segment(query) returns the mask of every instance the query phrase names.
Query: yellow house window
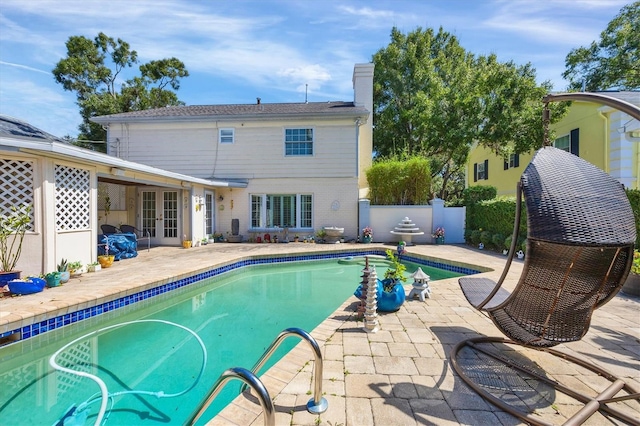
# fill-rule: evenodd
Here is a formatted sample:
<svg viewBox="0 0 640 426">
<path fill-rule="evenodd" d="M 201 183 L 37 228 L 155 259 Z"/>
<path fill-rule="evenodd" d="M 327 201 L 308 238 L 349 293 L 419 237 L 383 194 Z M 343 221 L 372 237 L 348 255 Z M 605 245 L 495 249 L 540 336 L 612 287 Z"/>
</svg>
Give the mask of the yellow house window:
<svg viewBox="0 0 640 426">
<path fill-rule="evenodd" d="M 554 142 L 554 146 L 559 149 L 569 152 L 570 152 L 570 136 L 568 135 L 564 135 L 564 136 L 557 138 Z"/>
</svg>

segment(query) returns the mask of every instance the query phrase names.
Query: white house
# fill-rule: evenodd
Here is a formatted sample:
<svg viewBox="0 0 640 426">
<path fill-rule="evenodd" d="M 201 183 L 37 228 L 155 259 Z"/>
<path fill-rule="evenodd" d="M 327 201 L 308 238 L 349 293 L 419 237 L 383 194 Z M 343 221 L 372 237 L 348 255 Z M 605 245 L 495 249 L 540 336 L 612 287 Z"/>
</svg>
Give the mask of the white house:
<svg viewBox="0 0 640 426">
<path fill-rule="evenodd" d="M 264 103 L 258 98 L 255 104 L 231 105 L 177 106 L 96 117 L 92 120 L 107 128 L 107 153 L 118 158 L 206 180 L 228 183 L 223 187 L 191 186 L 189 196 L 197 209 L 193 209 L 193 228 L 181 230 L 188 238 L 196 240 L 212 232 L 229 233 L 233 219 L 239 220 L 239 230 L 246 240 L 265 233 L 281 232 L 286 227 L 290 236 L 313 234 L 323 226 L 345 227 L 345 235 L 355 238 L 358 234 L 358 200 L 367 190 L 365 171 L 372 163 L 373 64 L 355 64 L 353 75 L 354 101 L 344 102 Z M 175 244 L 174 239 L 166 238 L 168 222 L 157 218 L 173 214 L 165 211 L 165 191 L 163 187 L 139 186 L 131 199 L 135 213 L 137 226 L 151 232 L 157 244 Z M 189 201 L 185 197 L 184 206 L 188 208 Z"/>
<path fill-rule="evenodd" d="M 179 245 L 184 233 L 191 234 L 194 221 L 201 225 L 204 200 L 192 194 L 211 193 L 222 188 L 243 188 L 245 184 L 200 178 L 168 171 L 84 149 L 68 144 L 17 119 L 0 116 L 0 213 L 9 213 L 12 207 L 27 204 L 32 206 L 32 221 L 23 243 L 22 254 L 16 267 L 24 276 L 54 271 L 62 258 L 87 264 L 96 260 L 101 225 L 108 223 L 116 226 L 139 222 L 138 213 L 135 209 L 136 197 L 142 194 L 144 206 L 149 204 L 145 188 L 152 188 L 163 195 L 165 214 L 153 218 L 164 223 L 164 239 Z M 111 206 L 105 216 L 104 204 L 108 195 Z"/>
</svg>

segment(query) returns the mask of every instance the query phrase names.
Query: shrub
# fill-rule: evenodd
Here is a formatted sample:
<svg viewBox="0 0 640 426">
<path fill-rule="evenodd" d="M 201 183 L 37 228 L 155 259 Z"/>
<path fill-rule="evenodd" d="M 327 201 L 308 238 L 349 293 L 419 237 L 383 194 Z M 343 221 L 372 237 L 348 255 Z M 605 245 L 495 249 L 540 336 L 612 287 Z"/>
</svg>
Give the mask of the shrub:
<svg viewBox="0 0 640 426">
<path fill-rule="evenodd" d="M 372 205 L 425 205 L 429 201 L 431 193 L 431 176 L 428 158 L 420 157 L 411 157 L 406 160 L 392 159 L 377 160 L 366 173 L 367 180 L 369 185 L 369 195 Z"/>
<path fill-rule="evenodd" d="M 472 245 L 476 245 L 479 244 L 480 240 L 480 235 L 482 231 L 480 230 L 473 230 L 471 233 L 470 237 L 470 241 Z"/>
<path fill-rule="evenodd" d="M 480 242 L 483 243 L 486 248 L 487 248 L 491 245 L 492 239 L 492 234 L 488 231 L 482 231 L 480 234 Z"/>
<path fill-rule="evenodd" d="M 512 240 L 513 239 L 512 236 L 508 236 L 510 237 L 505 238 L 503 248 L 509 250 L 511 246 Z"/>
<path fill-rule="evenodd" d="M 635 246 L 640 248 L 640 190 L 631 189 L 627 189 L 626 192 L 628 198 L 635 217 L 636 235 L 637 235 L 636 240 Z"/>
<path fill-rule="evenodd" d="M 481 201 L 494 199 L 497 194 L 497 189 L 492 186 L 485 186 L 479 185 L 466 188 L 463 192 L 463 202 L 465 206 L 475 204 Z"/>
<path fill-rule="evenodd" d="M 504 245 L 505 239 L 504 235 L 499 233 L 495 233 L 492 237 L 492 244 L 494 248 L 501 251 Z"/>
</svg>

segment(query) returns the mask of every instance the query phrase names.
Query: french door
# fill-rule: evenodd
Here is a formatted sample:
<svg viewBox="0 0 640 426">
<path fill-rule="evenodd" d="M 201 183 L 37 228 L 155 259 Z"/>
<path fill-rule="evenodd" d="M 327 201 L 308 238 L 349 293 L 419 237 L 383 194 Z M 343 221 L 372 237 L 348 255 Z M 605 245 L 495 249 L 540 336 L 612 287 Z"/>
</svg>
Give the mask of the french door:
<svg viewBox="0 0 640 426">
<path fill-rule="evenodd" d="M 179 194 L 177 190 L 157 189 L 154 190 L 146 189 L 140 191 L 140 226 L 145 235 L 149 233 L 152 245 L 180 245 L 182 238 L 180 234 L 181 230 L 181 224 Z"/>
</svg>

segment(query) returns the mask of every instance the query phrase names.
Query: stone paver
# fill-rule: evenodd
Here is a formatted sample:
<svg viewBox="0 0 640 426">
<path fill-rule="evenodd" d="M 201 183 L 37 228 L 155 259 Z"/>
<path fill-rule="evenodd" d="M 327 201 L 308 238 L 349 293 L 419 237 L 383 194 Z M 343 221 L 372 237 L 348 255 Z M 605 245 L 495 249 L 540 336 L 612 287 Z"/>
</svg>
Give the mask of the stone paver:
<svg viewBox="0 0 640 426">
<path fill-rule="evenodd" d="M 323 394 L 329 403 L 328 411 L 318 416 L 307 413 L 306 404 L 312 397 L 314 364 L 307 346 L 300 345 L 262 376 L 276 406 L 276 425 L 384 426 L 390 425 L 522 425 L 521 421 L 483 400 L 454 374 L 449 361 L 449 354 L 453 346 L 465 338 L 480 335 L 501 336 L 490 320 L 470 307 L 460 292 L 456 278 L 431 283 L 432 297 L 422 302 L 416 299 L 407 302 L 395 313 L 380 313 L 378 333 L 364 333 L 362 321 L 355 321 L 357 298 L 351 297 L 311 333 L 317 340 L 324 356 Z M 120 262 L 98 273 L 88 274 L 68 285 L 26 297 L 0 298 L 0 331 L 10 330 L 66 312 L 88 307 L 184 276 L 251 256 L 361 249 L 362 245 L 341 244 L 334 246 L 307 244 L 216 244 L 190 249 L 161 247 L 141 252 L 138 258 Z M 636 387 L 640 387 L 640 298 L 620 294 L 594 313 L 591 329 L 582 341 L 559 346 L 560 350 L 586 357 L 597 364 L 629 379 Z M 488 267 L 487 277 L 498 279 L 506 257 L 457 245 L 409 246 L 409 253 Z M 545 366 L 547 374 L 556 376 L 575 389 L 587 391 L 600 387 L 608 381 L 541 354 L 517 349 L 520 354 Z M 208 423 L 214 425 L 263 425 L 262 411 L 254 396 L 242 395 Z M 569 397 L 552 392 L 532 403 L 541 419 L 559 424 L 579 408 Z M 523 263 L 515 260 L 506 283 L 507 287 L 515 285 Z M 640 418 L 640 403 L 626 402 L 630 415 Z M 603 424 L 607 419 L 597 414 L 585 424 Z M 504 399 L 518 401 L 520 397 L 515 392 L 502 395 Z M 474 360 L 477 354 L 461 354 L 461 360 Z M 409 282 L 405 287 L 408 294 L 411 287 Z"/>
</svg>

